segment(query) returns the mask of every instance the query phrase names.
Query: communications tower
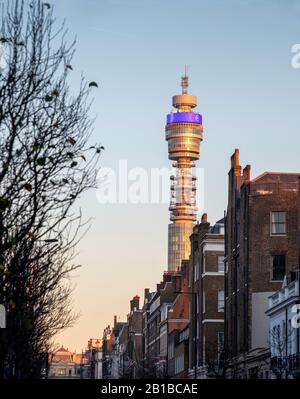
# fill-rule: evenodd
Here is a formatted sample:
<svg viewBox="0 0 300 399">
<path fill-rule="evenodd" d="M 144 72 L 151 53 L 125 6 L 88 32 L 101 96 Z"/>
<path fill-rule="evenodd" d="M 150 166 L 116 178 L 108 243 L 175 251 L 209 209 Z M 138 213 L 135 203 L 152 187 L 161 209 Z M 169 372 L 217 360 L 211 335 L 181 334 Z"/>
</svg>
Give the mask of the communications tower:
<svg viewBox="0 0 300 399">
<path fill-rule="evenodd" d="M 202 115 L 192 111 L 197 105 L 197 97 L 192 95 L 188 94 L 189 79 L 186 72 L 181 80 L 182 94 L 173 96 L 173 111 L 167 115 L 166 134 L 166 139 L 168 143 L 168 147 L 169 159 L 173 161 L 173 166 L 176 170 L 175 176 L 171 176 L 171 185 L 170 218 L 171 222 L 168 227 L 168 271 L 179 271 L 182 259 L 188 259 L 190 254 L 190 242 L 189 238 L 192 233 L 196 218 L 196 182 L 197 178 L 193 174 L 193 169 L 195 162 L 200 156 L 200 144 L 203 138 Z"/>
</svg>

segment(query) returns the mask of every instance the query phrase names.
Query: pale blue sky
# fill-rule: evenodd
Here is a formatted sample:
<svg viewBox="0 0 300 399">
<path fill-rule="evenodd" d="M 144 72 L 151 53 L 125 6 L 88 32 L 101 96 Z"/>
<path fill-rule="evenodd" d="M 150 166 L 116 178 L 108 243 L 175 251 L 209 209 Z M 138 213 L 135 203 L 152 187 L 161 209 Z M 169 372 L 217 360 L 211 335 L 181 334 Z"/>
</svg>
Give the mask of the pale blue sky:
<svg viewBox="0 0 300 399">
<path fill-rule="evenodd" d="M 171 96 L 180 92 L 180 79 L 186 63 L 190 66 L 190 92 L 198 96 L 198 110 L 203 114 L 204 136 L 199 164 L 205 171 L 205 208 L 212 223 L 221 217 L 226 206 L 229 158 L 235 147 L 240 148 L 241 162 L 252 164 L 252 177 L 266 170 L 279 171 L 299 171 L 300 115 L 299 108 L 300 86 L 300 69 L 296 70 L 291 67 L 291 46 L 300 42 L 300 2 L 290 0 L 226 0 L 220 1 L 134 0 L 54 0 L 55 12 L 59 20 L 66 17 L 70 36 L 77 35 L 78 40 L 71 81 L 75 85 L 81 72 L 89 79 L 99 82 L 99 89 L 94 91 L 95 97 L 93 113 L 98 115 L 94 136 L 106 149 L 101 160 L 102 166 L 114 166 L 119 159 L 127 159 L 129 167 L 170 167 L 164 135 L 165 115 L 171 110 Z M 106 324 L 112 323 L 114 313 L 125 319 L 131 297 L 137 293 L 142 294 L 144 287 L 154 288 L 167 266 L 167 239 L 168 205 L 98 205 L 94 191 L 82 198 L 82 208 L 85 215 L 93 217 L 93 226 L 80 245 L 78 260 L 84 266 L 77 274 L 74 297 L 75 307 L 82 315 L 78 325 L 60 336 L 58 341 L 71 349 L 81 350 L 90 337 L 99 337 Z"/>
</svg>

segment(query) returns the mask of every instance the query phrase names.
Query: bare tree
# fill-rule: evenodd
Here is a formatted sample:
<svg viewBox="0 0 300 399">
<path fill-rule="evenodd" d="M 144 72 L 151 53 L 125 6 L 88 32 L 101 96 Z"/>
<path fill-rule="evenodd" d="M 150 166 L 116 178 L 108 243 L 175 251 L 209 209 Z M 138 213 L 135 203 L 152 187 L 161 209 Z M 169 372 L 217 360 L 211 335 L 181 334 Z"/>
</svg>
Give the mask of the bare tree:
<svg viewBox="0 0 300 399">
<path fill-rule="evenodd" d="M 206 373 L 209 377 L 219 379 L 225 379 L 228 371 L 232 369 L 230 362 L 225 358 L 225 352 L 223 347 L 217 348 L 216 343 L 206 343 L 205 357 L 205 361 Z"/>
<path fill-rule="evenodd" d="M 93 124 L 89 116 L 90 104 L 89 95 L 92 87 L 97 86 L 95 82 L 87 84 L 82 77 L 77 94 L 72 94 L 68 82 L 68 75 L 73 71 L 72 60 L 75 42 L 67 45 L 65 24 L 56 29 L 52 6 L 39 0 L 8 0 L 2 19 L 0 42 L 4 51 L 0 76 L 0 303 L 5 305 L 7 312 L 7 328 L 0 331 L 0 376 L 20 378 L 38 376 L 52 337 L 60 330 L 72 325 L 76 318 L 71 309 L 71 286 L 69 278 L 71 272 L 78 267 L 74 259 L 76 246 L 83 232 L 84 225 L 80 212 L 74 208 L 74 204 L 81 194 L 96 185 L 96 169 L 99 156 L 103 147 L 99 145 L 91 145 L 90 140 Z"/>
<path fill-rule="evenodd" d="M 288 359 L 289 349 L 289 345 L 291 344 L 293 337 L 293 333 L 292 329 L 289 329 L 287 324 L 285 324 L 282 329 L 280 325 L 274 326 L 270 331 L 270 339 L 269 343 L 271 350 L 273 354 L 271 361 L 272 370 L 278 379 L 288 378 L 289 366 Z"/>
</svg>

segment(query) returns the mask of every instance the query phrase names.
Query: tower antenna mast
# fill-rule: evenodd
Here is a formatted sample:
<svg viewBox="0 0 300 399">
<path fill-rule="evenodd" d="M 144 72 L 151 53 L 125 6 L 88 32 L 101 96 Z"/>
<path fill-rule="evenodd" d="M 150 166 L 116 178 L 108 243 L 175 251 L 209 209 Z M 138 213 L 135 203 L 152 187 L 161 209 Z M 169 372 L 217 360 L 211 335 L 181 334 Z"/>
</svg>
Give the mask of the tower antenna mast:
<svg viewBox="0 0 300 399">
<path fill-rule="evenodd" d="M 185 65 L 185 74 L 182 78 L 181 81 L 182 93 L 183 95 L 188 94 L 189 79 L 188 72 L 188 67 L 189 66 Z"/>
</svg>

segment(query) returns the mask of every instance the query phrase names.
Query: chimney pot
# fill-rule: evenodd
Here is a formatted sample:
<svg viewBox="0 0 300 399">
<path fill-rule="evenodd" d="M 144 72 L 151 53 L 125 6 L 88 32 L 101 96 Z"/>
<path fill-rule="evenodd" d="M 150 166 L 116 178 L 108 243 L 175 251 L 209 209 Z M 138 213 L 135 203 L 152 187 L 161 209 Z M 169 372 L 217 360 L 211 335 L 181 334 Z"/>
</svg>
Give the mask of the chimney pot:
<svg viewBox="0 0 300 399">
<path fill-rule="evenodd" d="M 251 167 L 250 165 L 246 165 L 246 166 L 243 170 L 243 179 L 244 183 L 249 183 L 250 181 L 250 175 Z"/>
<path fill-rule="evenodd" d="M 207 223 L 208 217 L 207 213 L 203 213 L 202 217 L 201 218 L 201 223 Z"/>
</svg>

